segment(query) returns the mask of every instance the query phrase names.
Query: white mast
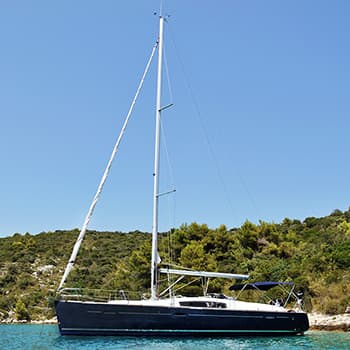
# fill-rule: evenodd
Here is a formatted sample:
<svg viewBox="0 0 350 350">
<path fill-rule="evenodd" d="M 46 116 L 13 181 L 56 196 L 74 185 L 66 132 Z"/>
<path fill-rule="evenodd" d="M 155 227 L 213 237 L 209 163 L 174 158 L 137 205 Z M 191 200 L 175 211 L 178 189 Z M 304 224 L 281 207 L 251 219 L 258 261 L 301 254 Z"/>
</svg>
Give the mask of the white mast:
<svg viewBox="0 0 350 350">
<path fill-rule="evenodd" d="M 159 27 L 158 52 L 158 68 L 157 87 L 156 110 L 156 119 L 155 142 L 154 170 L 154 174 L 153 209 L 152 243 L 151 275 L 151 299 L 153 300 L 157 299 L 157 275 L 158 253 L 157 245 L 158 225 L 158 213 L 159 191 L 159 178 L 160 144 L 160 133 L 161 111 L 161 96 L 162 74 L 162 63 L 163 41 L 163 29 L 164 19 L 160 14 Z"/>
</svg>

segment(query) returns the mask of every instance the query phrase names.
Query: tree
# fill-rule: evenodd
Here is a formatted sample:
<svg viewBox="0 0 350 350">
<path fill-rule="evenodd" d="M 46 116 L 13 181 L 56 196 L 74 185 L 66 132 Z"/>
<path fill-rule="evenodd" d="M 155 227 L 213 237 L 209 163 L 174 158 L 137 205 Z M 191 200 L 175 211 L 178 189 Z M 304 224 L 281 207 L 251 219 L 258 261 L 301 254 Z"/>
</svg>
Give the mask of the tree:
<svg viewBox="0 0 350 350">
<path fill-rule="evenodd" d="M 25 320 L 29 321 L 30 320 L 30 316 L 28 310 L 26 306 L 20 298 L 16 301 L 15 312 L 17 320 Z"/>
<path fill-rule="evenodd" d="M 191 268 L 197 270 L 210 270 L 215 271 L 216 266 L 216 262 L 214 257 L 210 254 L 206 254 L 203 246 L 200 242 L 192 241 L 182 250 L 180 260 L 181 265 L 187 268 Z"/>
</svg>

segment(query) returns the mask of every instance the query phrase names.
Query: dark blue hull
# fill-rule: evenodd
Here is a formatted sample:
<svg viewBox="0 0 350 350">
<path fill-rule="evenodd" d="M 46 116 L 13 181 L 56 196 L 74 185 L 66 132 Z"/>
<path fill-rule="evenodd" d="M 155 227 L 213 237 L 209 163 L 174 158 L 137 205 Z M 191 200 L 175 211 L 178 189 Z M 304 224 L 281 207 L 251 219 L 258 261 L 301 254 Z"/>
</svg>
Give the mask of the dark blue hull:
<svg viewBox="0 0 350 350">
<path fill-rule="evenodd" d="M 55 305 L 59 328 L 61 335 L 86 335 L 90 336 L 97 335 L 146 336 L 201 336 L 229 336 L 286 335 L 301 334 L 309 328 L 308 316 L 304 313 L 296 313 L 252 311 L 236 311 L 220 309 L 201 309 L 178 307 L 121 305 L 102 303 L 93 303 L 56 300 Z"/>
</svg>

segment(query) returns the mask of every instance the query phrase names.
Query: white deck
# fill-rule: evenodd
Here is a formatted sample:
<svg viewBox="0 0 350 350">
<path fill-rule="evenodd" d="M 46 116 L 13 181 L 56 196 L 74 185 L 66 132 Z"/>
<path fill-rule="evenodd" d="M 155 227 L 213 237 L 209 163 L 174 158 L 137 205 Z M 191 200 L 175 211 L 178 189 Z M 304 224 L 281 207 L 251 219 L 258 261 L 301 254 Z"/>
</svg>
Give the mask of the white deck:
<svg viewBox="0 0 350 350">
<path fill-rule="evenodd" d="M 260 303 L 247 302 L 230 299 L 224 299 L 212 297 L 206 297 L 177 297 L 165 299 L 153 300 L 149 299 L 145 300 L 121 300 L 109 301 L 108 304 L 123 305 L 147 306 L 170 307 L 192 307 L 196 309 L 202 308 L 207 309 L 218 309 L 218 307 L 210 306 L 216 303 L 219 304 L 224 304 L 227 306 L 219 309 L 224 310 L 258 311 L 277 312 L 288 312 L 288 310 L 281 306 L 272 305 Z M 205 303 L 209 306 L 201 306 L 203 307 L 196 306 L 180 305 L 183 303 L 192 303 Z"/>
</svg>

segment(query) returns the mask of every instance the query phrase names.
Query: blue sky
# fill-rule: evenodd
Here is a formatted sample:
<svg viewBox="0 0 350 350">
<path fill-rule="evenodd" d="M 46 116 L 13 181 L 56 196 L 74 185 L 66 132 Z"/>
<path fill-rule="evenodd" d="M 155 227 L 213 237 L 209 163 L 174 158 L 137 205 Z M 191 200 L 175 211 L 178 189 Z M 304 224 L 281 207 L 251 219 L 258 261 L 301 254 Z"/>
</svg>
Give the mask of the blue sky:
<svg viewBox="0 0 350 350">
<path fill-rule="evenodd" d="M 177 193 L 161 199 L 161 230 L 195 221 L 214 227 L 223 224 L 232 227 L 241 225 L 245 220 L 279 222 L 285 217 L 301 219 L 306 217 L 327 215 L 335 209 L 346 210 L 350 204 L 349 175 L 350 85 L 350 1 L 256 0 L 181 1 L 169 0 L 164 3 L 165 12 L 171 15 L 166 26 L 166 54 L 173 98 L 167 91 L 167 79 L 164 79 L 164 104 L 174 101 L 174 107 L 163 114 L 164 132 L 172 171 L 168 170 L 165 153 L 162 154 L 162 171 L 161 190 L 169 190 L 174 181 Z M 158 10 L 159 1 L 13 1 L 1 1 L 0 22 L 0 165 L 0 236 L 29 232 L 33 234 L 43 231 L 75 228 L 81 226 L 157 35 L 158 24 L 153 12 Z M 155 74 L 154 64 L 130 123 L 90 227 L 98 230 L 151 231 Z"/>
</svg>

